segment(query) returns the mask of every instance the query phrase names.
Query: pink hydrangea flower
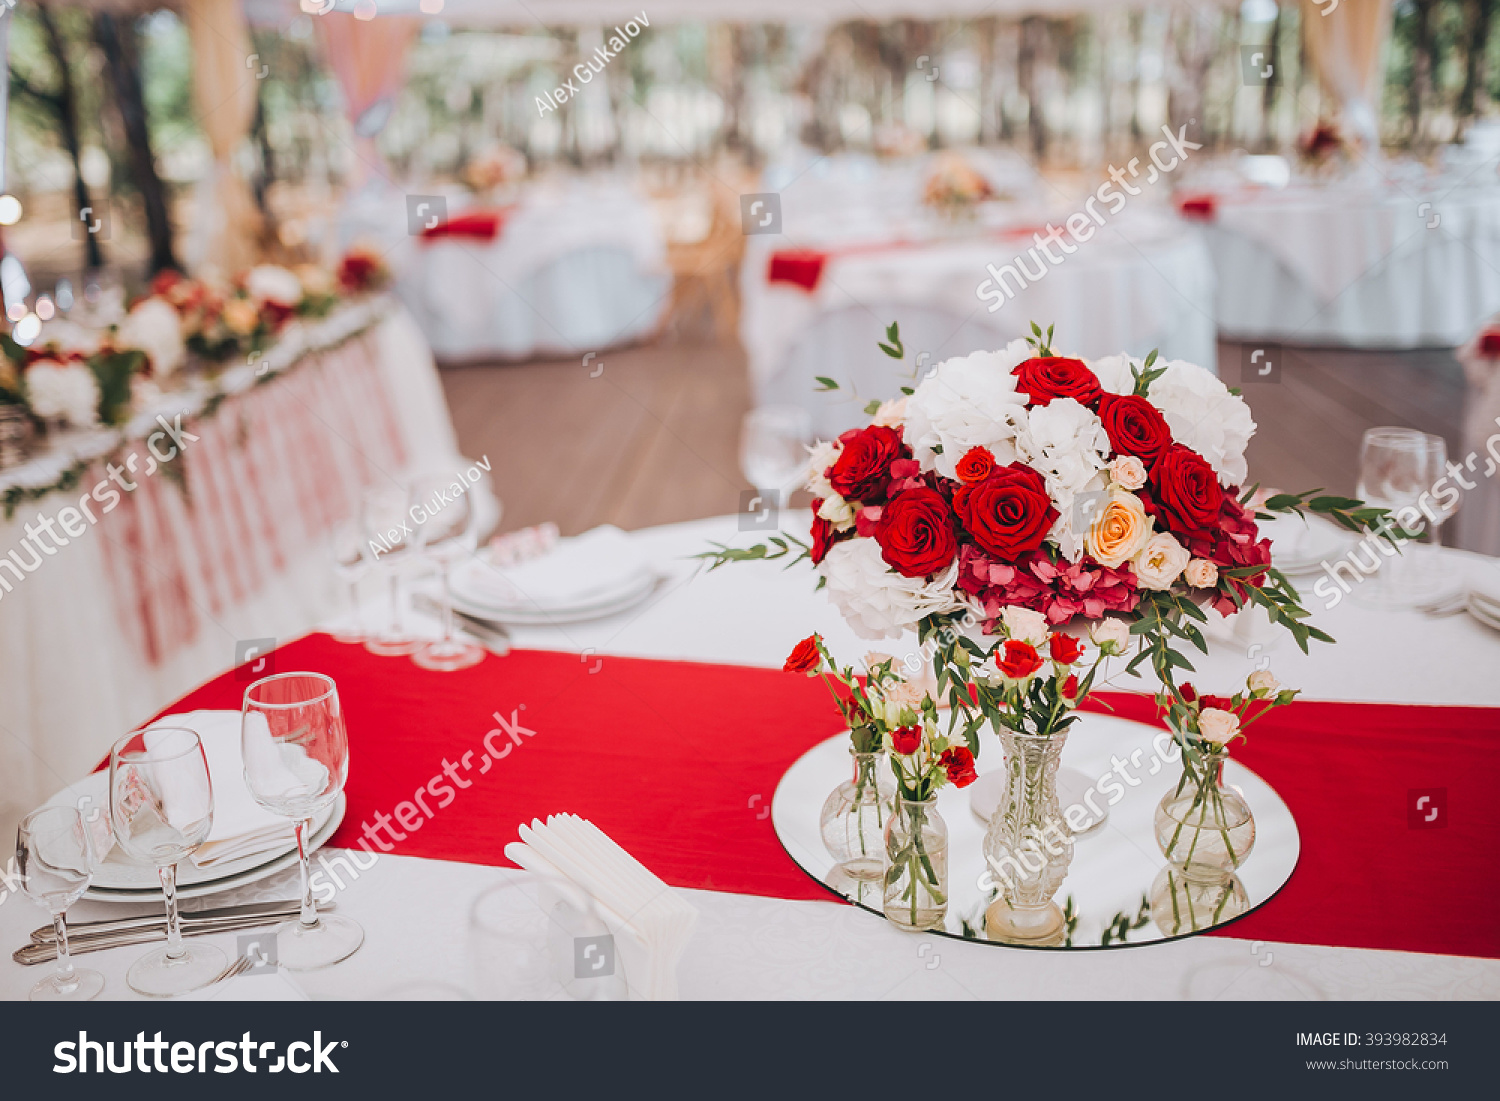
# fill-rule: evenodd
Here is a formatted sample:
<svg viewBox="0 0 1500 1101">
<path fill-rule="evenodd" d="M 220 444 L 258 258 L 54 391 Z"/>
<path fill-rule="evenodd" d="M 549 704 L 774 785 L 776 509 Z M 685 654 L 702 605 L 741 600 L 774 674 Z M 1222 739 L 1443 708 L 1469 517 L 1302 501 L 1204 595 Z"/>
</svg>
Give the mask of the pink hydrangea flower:
<svg viewBox="0 0 1500 1101">
<path fill-rule="evenodd" d="M 997 561 L 979 548 L 968 544 L 960 549 L 959 589 L 977 598 L 986 614 L 985 630 L 993 634 L 1002 608 L 1014 605 L 1042 612 L 1050 624 L 1062 624 L 1076 617 L 1097 621 L 1108 611 L 1130 612 L 1140 600 L 1135 578 L 1128 566 L 1110 569 L 1086 556 L 1076 563 L 1054 562 L 1041 551 L 1013 565 Z"/>
</svg>

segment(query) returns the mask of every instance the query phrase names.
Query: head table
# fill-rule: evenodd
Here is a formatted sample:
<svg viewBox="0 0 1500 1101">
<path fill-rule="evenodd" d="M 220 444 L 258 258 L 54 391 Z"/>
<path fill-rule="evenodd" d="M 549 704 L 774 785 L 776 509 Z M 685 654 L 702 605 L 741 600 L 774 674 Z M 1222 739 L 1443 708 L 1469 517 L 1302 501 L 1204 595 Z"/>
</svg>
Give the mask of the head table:
<svg viewBox="0 0 1500 1101">
<path fill-rule="evenodd" d="M 781 772 L 802 751 L 839 730 L 837 717 L 816 683 L 778 670 L 791 644 L 815 629 L 850 660 L 867 650 L 813 587 L 809 570 L 759 562 L 703 574 L 686 558 L 713 540 L 747 544 L 756 538 L 726 517 L 641 531 L 633 538 L 670 581 L 642 608 L 590 624 L 512 630 L 516 650 L 455 674 L 430 673 L 314 633 L 277 651 L 277 670 L 318 669 L 340 681 L 352 743 L 348 815 L 323 856 L 342 882 L 336 906 L 366 927 L 365 947 L 339 966 L 293 977 L 311 998 L 464 997 L 471 989 L 467 936 L 469 904 L 487 887 L 513 874 L 501 851 L 524 819 L 567 810 L 591 819 L 687 897 L 702 915 L 680 970 L 681 995 L 692 998 L 1500 998 L 1500 933 L 1486 917 L 1500 901 L 1490 850 L 1500 819 L 1491 795 L 1500 777 L 1500 636 L 1467 618 L 1371 611 L 1346 598 L 1314 618 L 1341 642 L 1302 656 L 1288 640 L 1250 649 L 1216 645 L 1191 678 L 1204 689 L 1224 690 L 1268 654 L 1275 674 L 1306 697 L 1256 728 L 1242 757 L 1285 796 L 1302 830 L 1302 860 L 1282 894 L 1218 934 L 1099 952 L 1026 951 L 902 933 L 875 915 L 837 902 L 780 851 L 766 808 Z M 448 762 L 519 726 L 514 748 L 399 843 L 342 854 Z M 164 711 L 235 706 L 245 682 L 231 670 Z M 188 908 L 296 895 L 294 870 L 232 893 L 188 902 Z M 1407 803 L 1413 788 L 1446 791 L 1446 829 L 1411 829 Z M 107 976 L 106 997 L 132 997 L 122 975 L 141 948 L 92 953 L 87 962 Z M 19 947 L 43 913 L 15 900 L 0 908 L 0 943 Z M 39 973 L 9 961 L 0 962 L 0 997 L 21 998 Z M 1443 551 L 1453 572 L 1500 569 L 1496 560 Z M 126 908 L 81 902 L 71 917 L 119 916 Z M 1143 715 L 1140 701 L 1116 696 L 1125 714 Z M 805 515 L 788 515 L 787 531 L 805 530 Z M 903 654 L 911 639 L 880 644 Z"/>
</svg>

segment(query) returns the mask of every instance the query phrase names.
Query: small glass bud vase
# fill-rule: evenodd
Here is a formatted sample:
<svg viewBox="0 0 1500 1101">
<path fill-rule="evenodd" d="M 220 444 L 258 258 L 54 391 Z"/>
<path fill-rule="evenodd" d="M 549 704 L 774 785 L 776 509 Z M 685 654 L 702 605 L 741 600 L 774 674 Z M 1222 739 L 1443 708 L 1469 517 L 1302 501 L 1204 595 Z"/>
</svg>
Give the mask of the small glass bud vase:
<svg viewBox="0 0 1500 1101">
<path fill-rule="evenodd" d="M 885 871 L 884 827 L 893 812 L 895 791 L 883 748 L 864 753 L 851 744 L 850 751 L 854 766 L 852 779 L 839 785 L 824 803 L 820 818 L 820 829 L 823 842 L 841 870 L 853 880 L 879 880 Z"/>
<path fill-rule="evenodd" d="M 1223 783 L 1222 772 L 1228 754 L 1221 750 L 1202 754 L 1196 765 L 1184 757 L 1183 773 L 1176 787 L 1166 793 L 1154 813 L 1155 838 L 1166 859 L 1184 877 L 1202 882 L 1216 882 L 1233 874 L 1248 858 L 1254 846 L 1256 830 L 1251 810 L 1241 795 Z"/>
<path fill-rule="evenodd" d="M 948 896 L 948 832 L 946 824 L 936 810 L 936 798 L 910 799 L 898 792 L 893 812 L 885 828 L 886 867 L 883 913 L 897 927 L 913 931 L 922 931 L 941 928 L 947 912 Z"/>
<path fill-rule="evenodd" d="M 1042 945 L 1059 941 L 1065 931 L 1065 918 L 1054 897 L 1066 877 L 1074 855 L 1074 837 L 1064 820 L 1057 791 L 1056 776 L 1067 732 L 1044 735 L 1023 734 L 1004 727 L 997 730 L 1005 755 L 1006 787 L 1002 801 L 991 818 L 982 846 L 990 877 L 999 896 L 986 911 L 985 926 L 988 938 L 1008 943 Z"/>
<path fill-rule="evenodd" d="M 1149 901 L 1151 918 L 1163 935 L 1172 937 L 1205 930 L 1239 917 L 1249 909 L 1248 893 L 1238 877 L 1231 873 L 1213 881 L 1189 878 L 1174 866 L 1168 865 L 1159 872 L 1150 888 Z"/>
</svg>

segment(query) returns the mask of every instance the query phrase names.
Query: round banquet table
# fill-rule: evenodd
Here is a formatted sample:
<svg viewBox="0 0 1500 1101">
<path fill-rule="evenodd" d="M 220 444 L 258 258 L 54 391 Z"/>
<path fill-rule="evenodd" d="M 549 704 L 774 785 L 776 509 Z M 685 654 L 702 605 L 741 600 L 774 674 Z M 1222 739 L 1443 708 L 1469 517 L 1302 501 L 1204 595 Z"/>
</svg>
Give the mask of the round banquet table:
<svg viewBox="0 0 1500 1101">
<path fill-rule="evenodd" d="M 1096 357 L 1126 352 L 1142 356 L 1154 348 L 1166 359 L 1183 359 L 1216 369 L 1212 266 L 1206 248 L 1189 226 L 1145 209 L 1127 208 L 1038 279 L 994 310 L 977 293 L 991 266 L 1009 265 L 1049 223 L 1061 226 L 1072 207 L 1041 206 L 1026 199 L 985 205 L 974 223 L 948 224 L 920 208 L 870 204 L 830 208 L 827 195 L 798 180 L 781 194 L 783 232 L 749 234 L 740 278 L 743 304 L 740 330 L 757 403 L 807 407 L 816 433 L 827 438 L 861 423 L 861 408 L 870 395 L 891 394 L 944 359 L 1002 345 L 1030 333 L 1031 322 L 1055 327 L 1058 353 Z M 898 322 L 907 357 L 899 363 L 876 348 L 892 320 Z M 832 393 L 816 392 L 818 376 L 834 378 L 843 389 Z M 800 262 L 800 271 L 790 274 L 783 262 L 789 256 Z"/>
<path fill-rule="evenodd" d="M 1199 196 L 1198 210 L 1217 280 L 1215 314 L 1221 334 L 1229 338 L 1370 348 L 1458 347 L 1500 304 L 1500 188 L 1487 170 L 1483 175 L 1398 182 L 1337 182 L 1295 185 L 1282 190 L 1235 188 Z"/>
<path fill-rule="evenodd" d="M 1108 951 L 1058 952 L 1020 950 L 905 934 L 872 914 L 808 894 L 799 900 L 717 890 L 683 890 L 701 917 L 678 974 L 683 998 L 880 998 L 1152 999 L 1500 998 L 1500 959 L 1341 947 L 1221 934 Z M 812 586 L 806 567 L 786 571 L 772 562 L 701 572 L 687 558 L 713 540 L 747 544 L 763 533 L 740 533 L 733 517 L 648 529 L 634 535 L 645 555 L 672 579 L 649 603 L 608 620 L 553 628 L 514 628 L 517 648 L 578 653 L 589 664 L 624 657 L 692 660 L 777 669 L 795 640 L 817 629 L 836 653 L 853 658 L 867 649 Z M 468 905 L 484 888 L 516 872 L 474 863 L 384 855 L 339 894 L 337 906 L 364 925 L 368 937 L 359 953 L 331 969 L 291 977 L 296 988 L 312 998 L 349 999 L 460 996 L 472 974 L 466 951 Z M 1369 611 L 1347 599 L 1315 620 L 1343 642 L 1303 657 L 1288 640 L 1271 646 L 1274 673 L 1313 700 L 1500 706 L 1500 636 L 1469 619 Z M 1210 656 L 1194 656 L 1198 684 L 1225 688 L 1254 666 L 1242 648 L 1216 646 Z M 106 974 L 105 998 L 132 998 L 122 976 L 141 948 L 92 953 L 86 962 Z M 15 901 L 0 907 L 0 943 L 16 947 L 43 918 L 38 907 Z M 209 900 L 210 905 L 295 895 L 294 872 Z M 19 998 L 40 973 L 5 959 L 0 964 L 0 997 Z M 1335 747 L 1321 739 L 1297 748 L 1312 770 L 1340 768 Z M 1497 560 L 1446 550 L 1452 571 L 1500 569 Z M 519 652 L 488 659 L 471 674 L 502 679 L 507 661 L 529 660 Z M 74 908 L 75 919 L 120 915 L 124 908 L 86 902 Z M 384 659 L 391 678 L 420 675 L 403 659 Z M 390 762 L 361 762 L 355 736 L 351 770 L 389 768 Z M 526 696 L 481 692 L 484 709 Z M 1494 771 L 1490 759 L 1453 762 L 1453 769 Z M 208 996 L 252 997 L 251 987 L 226 986 Z M 756 819 L 753 799 L 725 812 Z M 804 530 L 807 514 L 789 514 L 787 531 Z M 545 732 L 522 752 L 547 753 Z M 1395 806 L 1369 809 L 1376 818 L 1405 813 Z M 546 758 L 563 775 L 567 758 Z M 265 996 L 285 996 L 292 988 L 281 984 Z M 325 653 L 335 643 L 303 641 Z M 587 805 L 554 808 L 589 814 Z M 490 720 L 474 715 L 475 734 Z M 713 717 L 702 716 L 707 738 Z"/>
</svg>

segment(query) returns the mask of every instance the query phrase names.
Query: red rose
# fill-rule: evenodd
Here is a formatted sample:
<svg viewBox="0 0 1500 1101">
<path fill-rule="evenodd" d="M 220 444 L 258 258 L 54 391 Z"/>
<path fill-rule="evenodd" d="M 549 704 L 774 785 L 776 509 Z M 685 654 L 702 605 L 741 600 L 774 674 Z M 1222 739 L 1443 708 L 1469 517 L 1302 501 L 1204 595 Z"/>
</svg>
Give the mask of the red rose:
<svg viewBox="0 0 1500 1101">
<path fill-rule="evenodd" d="M 881 547 L 883 560 L 905 577 L 924 577 L 946 568 L 957 554 L 957 542 L 949 506 L 943 496 L 932 488 L 920 487 L 900 493 L 883 508 L 874 536 Z"/>
<path fill-rule="evenodd" d="M 1188 682 L 1184 682 L 1179 688 L 1178 693 L 1180 698 L 1187 703 L 1192 703 L 1196 701 L 1197 695 L 1195 688 Z"/>
<path fill-rule="evenodd" d="M 896 753 L 904 756 L 917 752 L 922 740 L 923 731 L 919 725 L 911 725 L 897 728 L 891 731 L 892 748 Z"/>
<path fill-rule="evenodd" d="M 1053 661 L 1063 664 L 1071 664 L 1077 661 L 1082 654 L 1082 647 L 1076 639 L 1069 635 L 1058 633 L 1051 636 L 1049 642 L 1050 655 Z"/>
<path fill-rule="evenodd" d="M 953 506 L 965 527 L 979 545 L 1004 561 L 1010 562 L 1039 547 L 1058 515 L 1050 500 L 1043 477 L 1032 468 L 1014 462 L 1008 466 L 996 468 L 984 481 L 961 487 L 954 496 Z"/>
<path fill-rule="evenodd" d="M 1116 453 L 1140 457 L 1148 467 L 1173 442 L 1170 429 L 1159 411 L 1146 399 L 1141 396 L 1104 394 L 1100 400 L 1098 411 L 1112 448 Z"/>
<path fill-rule="evenodd" d="M 1053 398 L 1072 398 L 1087 406 L 1091 406 L 1100 398 L 1102 391 L 1098 378 L 1082 360 L 1062 357 L 1034 357 L 1018 365 L 1011 373 L 1018 378 L 1017 387 L 1028 394 L 1035 405 L 1048 405 Z"/>
<path fill-rule="evenodd" d="M 814 565 L 819 564 L 836 541 L 838 533 L 831 523 L 818 515 L 818 511 L 822 503 L 822 499 L 815 499 L 812 503 L 813 518 L 811 528 L 811 543 L 810 558 Z"/>
<path fill-rule="evenodd" d="M 1022 679 L 1035 673 L 1043 664 L 1041 657 L 1032 645 L 1024 641 L 1011 639 L 1003 642 L 1001 654 L 996 662 L 999 669 L 1005 676 L 1014 679 Z"/>
<path fill-rule="evenodd" d="M 1147 511 L 1164 523 L 1165 527 L 1172 532 L 1190 537 L 1209 534 L 1217 525 L 1224 499 L 1224 493 L 1216 474 L 1206 461 L 1194 451 L 1180 445 L 1174 445 L 1165 451 L 1150 469 L 1149 480 L 1152 490 L 1151 498 L 1145 501 Z"/>
<path fill-rule="evenodd" d="M 945 769 L 948 779 L 955 787 L 962 788 L 974 782 L 977 777 L 973 754 L 966 746 L 954 746 L 943 751 L 939 758 L 939 764 Z"/>
<path fill-rule="evenodd" d="M 828 481 L 843 498 L 869 503 L 884 500 L 891 476 L 890 469 L 893 462 L 904 457 L 904 449 L 900 431 L 886 426 L 873 425 L 863 429 L 852 430 L 840 437 L 842 448 L 838 458 L 828 472 Z"/>
<path fill-rule="evenodd" d="M 1229 698 L 1212 695 L 1204 695 L 1198 700 L 1199 704 L 1200 710 L 1210 708 L 1228 711 L 1232 710 L 1233 706 L 1232 702 Z"/>
<path fill-rule="evenodd" d="M 818 646 L 818 637 L 815 633 L 798 643 L 784 663 L 783 670 L 787 672 L 806 673 L 816 670 L 821 663 L 821 656 Z"/>
<path fill-rule="evenodd" d="M 1070 674 L 1066 679 L 1062 687 L 1062 694 L 1064 698 L 1071 700 L 1076 700 L 1079 689 L 1079 682 L 1076 675 Z"/>
<path fill-rule="evenodd" d="M 973 484 L 984 480 L 993 470 L 995 466 L 994 455 L 984 446 L 974 446 L 956 463 L 956 472 L 959 481 L 965 484 Z"/>
</svg>

